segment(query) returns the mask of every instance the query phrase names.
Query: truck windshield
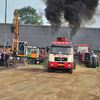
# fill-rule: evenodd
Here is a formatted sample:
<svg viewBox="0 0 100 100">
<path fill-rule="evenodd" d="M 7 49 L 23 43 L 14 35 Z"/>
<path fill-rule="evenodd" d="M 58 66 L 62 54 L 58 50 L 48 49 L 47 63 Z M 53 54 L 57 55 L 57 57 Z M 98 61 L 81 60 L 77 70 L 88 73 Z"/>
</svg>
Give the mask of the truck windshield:
<svg viewBox="0 0 100 100">
<path fill-rule="evenodd" d="M 24 55 L 24 44 L 25 46 L 24 42 L 19 42 L 18 49 L 19 47 L 18 52 L 18 54 L 23 55 Z"/>
<path fill-rule="evenodd" d="M 44 56 L 45 55 L 45 51 L 43 50 L 41 50 L 41 52 Z"/>
<path fill-rule="evenodd" d="M 79 46 L 78 48 L 78 52 L 83 51 L 87 51 L 88 53 L 88 47 L 86 46 Z"/>
<path fill-rule="evenodd" d="M 73 48 L 69 47 L 51 47 L 50 49 L 50 53 L 53 54 L 66 54 L 70 55 L 73 54 Z"/>
<path fill-rule="evenodd" d="M 37 53 L 37 49 L 29 48 L 28 49 L 28 54 L 36 54 Z"/>
</svg>

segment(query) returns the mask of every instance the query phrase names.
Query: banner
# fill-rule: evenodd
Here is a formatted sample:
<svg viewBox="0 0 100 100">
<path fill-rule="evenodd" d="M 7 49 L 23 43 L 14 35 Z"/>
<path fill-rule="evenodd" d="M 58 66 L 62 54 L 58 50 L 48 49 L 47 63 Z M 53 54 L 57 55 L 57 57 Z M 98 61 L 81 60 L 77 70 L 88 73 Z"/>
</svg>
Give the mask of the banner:
<svg viewBox="0 0 100 100">
<path fill-rule="evenodd" d="M 38 9 L 38 14 L 41 15 L 45 15 L 45 10 L 43 9 Z"/>
</svg>

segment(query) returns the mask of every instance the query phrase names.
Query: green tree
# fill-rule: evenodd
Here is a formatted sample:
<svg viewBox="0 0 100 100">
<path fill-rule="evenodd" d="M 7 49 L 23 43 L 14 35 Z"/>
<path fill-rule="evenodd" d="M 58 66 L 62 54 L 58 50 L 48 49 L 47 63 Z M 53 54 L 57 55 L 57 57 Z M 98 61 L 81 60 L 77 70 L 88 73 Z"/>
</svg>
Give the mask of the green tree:
<svg viewBox="0 0 100 100">
<path fill-rule="evenodd" d="M 18 9 L 18 20 L 19 24 L 29 24 L 42 25 L 43 23 L 42 16 L 40 16 L 37 14 L 35 9 L 29 6 L 25 7 L 24 7 L 20 9 Z"/>
</svg>

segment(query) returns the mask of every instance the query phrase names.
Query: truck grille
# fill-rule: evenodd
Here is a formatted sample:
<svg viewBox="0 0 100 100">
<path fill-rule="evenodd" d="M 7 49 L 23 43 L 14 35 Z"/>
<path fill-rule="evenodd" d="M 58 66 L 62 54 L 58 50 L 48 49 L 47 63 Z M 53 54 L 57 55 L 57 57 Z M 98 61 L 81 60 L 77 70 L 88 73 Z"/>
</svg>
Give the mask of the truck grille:
<svg viewBox="0 0 100 100">
<path fill-rule="evenodd" d="M 90 53 L 85 53 L 84 56 L 84 60 L 90 60 Z"/>
<path fill-rule="evenodd" d="M 68 58 L 56 57 L 55 56 L 55 61 L 67 61 L 68 59 Z"/>
</svg>

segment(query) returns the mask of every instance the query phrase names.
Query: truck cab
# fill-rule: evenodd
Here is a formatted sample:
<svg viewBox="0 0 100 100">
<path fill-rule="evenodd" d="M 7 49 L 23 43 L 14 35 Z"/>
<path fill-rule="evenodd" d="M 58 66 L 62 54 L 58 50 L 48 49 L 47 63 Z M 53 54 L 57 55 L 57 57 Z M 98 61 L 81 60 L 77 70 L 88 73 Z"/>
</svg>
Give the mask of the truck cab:
<svg viewBox="0 0 100 100">
<path fill-rule="evenodd" d="M 27 58 L 28 52 L 28 45 L 27 41 L 21 41 L 19 40 L 17 48 L 18 48 L 17 52 L 12 52 L 12 51 L 11 49 L 12 54 L 10 56 L 10 63 L 12 66 L 16 66 L 23 65 L 21 66 L 26 65 L 28 64 Z"/>
<path fill-rule="evenodd" d="M 90 61 L 90 49 L 89 45 L 83 44 L 78 44 L 75 49 L 76 51 L 75 50 L 75 55 L 78 55 L 80 59 L 81 62 L 86 62 Z"/>
<path fill-rule="evenodd" d="M 39 54 L 40 62 L 43 63 L 43 60 L 45 56 L 49 56 L 48 55 L 46 48 L 40 48 L 39 50 Z"/>
<path fill-rule="evenodd" d="M 39 48 L 31 46 L 28 46 L 28 64 L 40 64 L 39 53 Z"/>
<path fill-rule="evenodd" d="M 28 45 L 27 41 L 19 41 L 18 44 L 18 49 L 17 56 L 21 56 L 19 55 L 26 56 L 27 58 L 28 52 Z"/>
</svg>

